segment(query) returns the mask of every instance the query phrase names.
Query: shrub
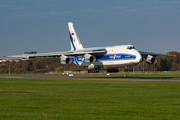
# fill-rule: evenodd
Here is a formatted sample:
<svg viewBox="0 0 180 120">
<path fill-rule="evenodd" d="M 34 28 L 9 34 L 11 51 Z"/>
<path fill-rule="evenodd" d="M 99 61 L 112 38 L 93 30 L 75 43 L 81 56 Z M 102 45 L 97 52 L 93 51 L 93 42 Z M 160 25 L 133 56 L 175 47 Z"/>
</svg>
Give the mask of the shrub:
<svg viewBox="0 0 180 120">
<path fill-rule="evenodd" d="M 0 69 L 0 73 L 4 73 L 5 74 L 9 72 L 5 69 Z"/>
<path fill-rule="evenodd" d="M 64 68 L 65 67 L 61 66 L 57 68 L 56 71 L 57 72 L 63 72 L 64 70 Z"/>
<path fill-rule="evenodd" d="M 21 69 L 16 69 L 16 71 L 15 69 L 13 73 L 17 73 L 16 74 L 20 73 L 24 73 L 25 72 Z"/>
</svg>

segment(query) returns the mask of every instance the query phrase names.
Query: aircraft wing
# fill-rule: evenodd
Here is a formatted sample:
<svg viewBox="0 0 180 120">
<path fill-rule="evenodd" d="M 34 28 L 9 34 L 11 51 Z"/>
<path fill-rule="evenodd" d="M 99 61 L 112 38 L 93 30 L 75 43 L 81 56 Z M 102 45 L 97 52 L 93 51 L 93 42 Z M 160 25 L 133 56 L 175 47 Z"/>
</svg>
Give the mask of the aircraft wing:
<svg viewBox="0 0 180 120">
<path fill-rule="evenodd" d="M 90 48 L 92 49 L 82 49 L 74 51 L 57 52 L 47 53 L 30 54 L 15 55 L 9 56 L 2 56 L 4 57 L 8 57 L 17 58 L 15 57 L 29 58 L 44 57 L 60 57 L 61 55 L 70 56 L 82 56 L 86 54 L 93 54 L 91 55 L 96 54 L 101 54 L 106 53 L 106 49 L 104 48 L 94 48 L 96 49 Z"/>
<path fill-rule="evenodd" d="M 143 57 L 146 56 L 151 55 L 155 57 L 158 56 L 166 56 L 177 57 L 174 55 L 162 54 L 155 53 L 147 52 L 139 51 Z"/>
</svg>

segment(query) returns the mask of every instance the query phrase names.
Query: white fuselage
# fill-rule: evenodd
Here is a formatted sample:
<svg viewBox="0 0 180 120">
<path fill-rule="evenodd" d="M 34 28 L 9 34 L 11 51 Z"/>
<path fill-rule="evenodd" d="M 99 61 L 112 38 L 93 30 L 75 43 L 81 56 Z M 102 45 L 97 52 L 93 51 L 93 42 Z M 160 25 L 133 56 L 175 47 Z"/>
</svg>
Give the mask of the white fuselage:
<svg viewBox="0 0 180 120">
<path fill-rule="evenodd" d="M 88 63 L 84 62 L 84 58 L 82 56 L 72 57 L 71 58 L 75 64 L 82 66 L 88 66 L 88 68 L 95 67 L 93 66 L 98 66 L 102 69 L 121 68 L 119 67 L 131 66 L 136 65 L 142 61 L 142 57 L 140 53 L 131 45 L 121 45 L 119 46 L 102 47 L 105 48 L 107 52 L 106 53 L 106 54 L 93 55 L 96 57 L 96 61 L 92 63 Z M 87 49 L 89 48 L 85 48 L 85 50 Z"/>
</svg>

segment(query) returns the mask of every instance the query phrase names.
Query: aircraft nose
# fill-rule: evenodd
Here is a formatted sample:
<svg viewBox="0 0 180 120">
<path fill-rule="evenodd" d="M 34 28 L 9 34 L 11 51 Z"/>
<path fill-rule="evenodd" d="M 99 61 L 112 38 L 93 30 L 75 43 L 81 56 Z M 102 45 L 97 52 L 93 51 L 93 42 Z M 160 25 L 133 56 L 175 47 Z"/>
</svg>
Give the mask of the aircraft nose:
<svg viewBox="0 0 180 120">
<path fill-rule="evenodd" d="M 143 58 L 141 54 L 138 52 L 136 59 L 138 63 L 139 63 L 143 62 Z"/>
</svg>

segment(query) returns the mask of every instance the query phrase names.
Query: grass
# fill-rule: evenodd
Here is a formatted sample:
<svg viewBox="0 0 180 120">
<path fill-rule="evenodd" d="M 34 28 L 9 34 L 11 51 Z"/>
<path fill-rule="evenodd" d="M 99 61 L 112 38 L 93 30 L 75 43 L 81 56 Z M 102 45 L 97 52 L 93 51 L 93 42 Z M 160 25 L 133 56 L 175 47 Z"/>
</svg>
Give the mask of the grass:
<svg viewBox="0 0 180 120">
<path fill-rule="evenodd" d="M 142 81 L 115 81 L 111 80 L 107 81 L 89 80 L 54 80 L 32 79 L 18 79 L 0 78 L 0 119 L 19 120 L 29 120 L 33 119 L 42 120 L 50 120 L 54 119 L 61 120 L 65 120 L 80 119 L 85 120 L 98 119 L 102 120 L 106 119 L 110 120 L 119 119 L 143 119 L 153 120 L 155 119 L 159 120 L 180 119 L 180 94 L 179 90 L 180 86 L 180 82 L 170 82 L 162 81 L 164 82 Z"/>
</svg>

